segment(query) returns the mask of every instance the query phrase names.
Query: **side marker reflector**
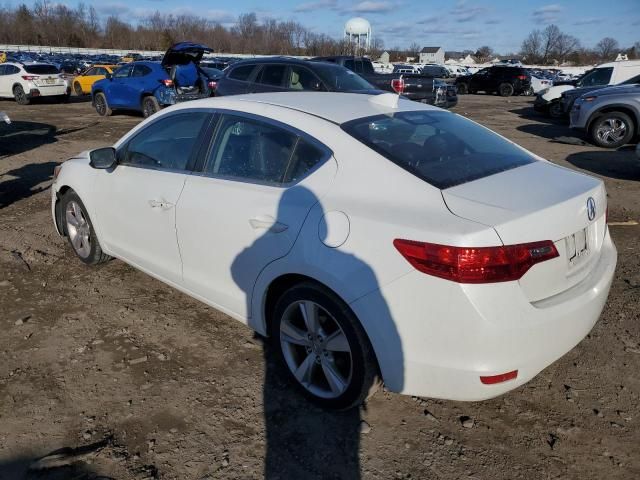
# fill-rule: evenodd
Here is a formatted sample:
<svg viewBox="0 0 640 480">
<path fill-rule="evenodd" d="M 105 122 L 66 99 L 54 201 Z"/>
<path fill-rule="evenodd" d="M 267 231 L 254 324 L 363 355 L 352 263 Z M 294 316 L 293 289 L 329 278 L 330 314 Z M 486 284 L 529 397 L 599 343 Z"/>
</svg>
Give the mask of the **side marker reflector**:
<svg viewBox="0 0 640 480">
<path fill-rule="evenodd" d="M 518 369 L 513 371 L 497 375 L 489 376 L 480 376 L 480 379 L 483 384 L 489 385 L 496 384 L 512 380 L 516 378 L 518 373 Z"/>
</svg>

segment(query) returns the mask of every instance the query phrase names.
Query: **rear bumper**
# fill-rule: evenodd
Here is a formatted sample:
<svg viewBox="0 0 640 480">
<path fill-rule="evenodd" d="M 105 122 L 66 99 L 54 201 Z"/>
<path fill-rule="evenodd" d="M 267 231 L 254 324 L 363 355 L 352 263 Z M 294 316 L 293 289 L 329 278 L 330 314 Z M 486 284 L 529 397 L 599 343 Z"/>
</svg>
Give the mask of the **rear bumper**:
<svg viewBox="0 0 640 480">
<path fill-rule="evenodd" d="M 56 85 L 54 86 L 35 86 L 31 87 L 27 93 L 28 97 L 33 98 L 38 97 L 67 95 L 70 94 L 70 88 L 66 85 Z"/>
<path fill-rule="evenodd" d="M 542 370 L 569 351 L 587 335 L 599 317 L 606 301 L 615 270 L 617 253 L 607 230 L 598 262 L 586 279 L 563 293 L 540 302 L 530 303 L 517 282 L 482 285 L 462 285 L 415 272 L 410 273 L 383 288 L 381 292 L 359 299 L 351 305 L 358 318 L 362 319 L 374 347 L 385 383 L 389 389 L 405 394 L 466 401 L 484 400 L 503 394 L 527 382 Z M 517 378 L 493 385 L 484 385 L 479 377 L 501 374 L 518 370 Z M 389 352 L 389 345 L 394 345 L 393 338 L 397 338 L 401 352 Z M 390 318 L 383 317 L 388 312 Z"/>
</svg>

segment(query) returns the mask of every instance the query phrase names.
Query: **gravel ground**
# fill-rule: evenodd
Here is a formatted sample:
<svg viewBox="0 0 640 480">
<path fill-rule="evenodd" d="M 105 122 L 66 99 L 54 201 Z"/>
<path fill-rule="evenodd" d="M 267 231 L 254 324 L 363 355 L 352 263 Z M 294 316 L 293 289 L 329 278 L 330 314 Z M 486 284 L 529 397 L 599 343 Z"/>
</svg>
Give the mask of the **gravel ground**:
<svg viewBox="0 0 640 480">
<path fill-rule="evenodd" d="M 270 354 L 246 327 L 116 260 L 94 269 L 82 265 L 52 229 L 48 189 L 53 166 L 81 150 L 110 144 L 142 119 L 138 116 L 120 115 L 104 119 L 98 117 L 87 102 L 76 99 L 66 106 L 42 103 L 25 107 L 3 100 L 0 105 L 15 122 L 11 128 L 0 125 L 0 431 L 0 479 L 276 479 L 501 479 L 534 478 L 625 479 L 640 478 L 640 225 L 640 165 L 629 148 L 609 153 L 574 138 L 566 126 L 547 122 L 533 113 L 530 99 L 463 95 L 456 111 L 478 121 L 556 163 L 602 177 L 609 191 L 611 232 L 619 251 L 619 267 L 602 317 L 586 340 L 526 385 L 492 401 L 465 403 L 406 397 L 379 391 L 363 410 L 337 414 L 314 409 L 292 390 Z"/>
</svg>

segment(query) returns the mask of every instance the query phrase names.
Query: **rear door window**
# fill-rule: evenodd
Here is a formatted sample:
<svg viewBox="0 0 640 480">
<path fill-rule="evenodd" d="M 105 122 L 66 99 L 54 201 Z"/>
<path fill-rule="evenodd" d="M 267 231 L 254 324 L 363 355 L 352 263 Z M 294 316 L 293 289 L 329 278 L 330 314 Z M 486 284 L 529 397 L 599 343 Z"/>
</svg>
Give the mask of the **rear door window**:
<svg viewBox="0 0 640 480">
<path fill-rule="evenodd" d="M 460 116 L 448 112 L 414 111 L 356 119 L 341 125 L 345 131 L 381 155 L 439 189 L 445 189 L 534 162 L 534 158 L 518 147 L 485 128 Z"/>
<path fill-rule="evenodd" d="M 143 77 L 147 75 L 152 72 L 151 68 L 145 65 L 137 64 L 139 65 L 135 65 L 133 70 L 132 77 Z"/>
<path fill-rule="evenodd" d="M 284 77 L 286 69 L 286 65 L 265 65 L 262 70 L 260 77 L 257 83 L 273 86 L 281 87 L 283 84 Z"/>
<path fill-rule="evenodd" d="M 113 75 L 114 78 L 125 78 L 129 76 L 133 66 L 134 65 L 130 64 L 122 67 L 115 71 Z"/>
<path fill-rule="evenodd" d="M 98 75 L 97 70 L 99 69 L 95 68 L 91 68 L 85 72 L 84 75 L 85 76 L 91 76 Z"/>
<path fill-rule="evenodd" d="M 118 154 L 120 163 L 131 166 L 167 170 L 181 171 L 185 170 L 195 152 L 201 132 L 205 127 L 210 116 L 208 112 L 190 112 L 166 116 L 146 127 L 135 135 Z"/>
<path fill-rule="evenodd" d="M 279 186 L 284 183 L 285 177 L 298 137 L 294 133 L 262 121 L 229 115 L 224 115 L 219 126 L 214 148 L 205 168 L 205 173 L 212 175 L 270 185 Z"/>
<path fill-rule="evenodd" d="M 247 81 L 251 75 L 256 65 L 243 65 L 235 67 L 230 73 L 228 78 L 241 81 Z"/>
<path fill-rule="evenodd" d="M 300 139 L 297 144 L 292 158 L 284 179 L 284 183 L 297 183 L 305 177 L 312 171 L 326 160 L 329 156 L 328 151 L 324 150 L 305 139 Z"/>
<path fill-rule="evenodd" d="M 608 67 L 604 68 L 597 68 L 593 70 L 582 78 L 578 85 L 581 87 L 596 86 L 609 84 L 613 71 L 613 67 Z"/>
<path fill-rule="evenodd" d="M 352 71 L 355 71 L 355 64 L 354 60 L 350 59 L 344 61 L 344 67 Z"/>
</svg>

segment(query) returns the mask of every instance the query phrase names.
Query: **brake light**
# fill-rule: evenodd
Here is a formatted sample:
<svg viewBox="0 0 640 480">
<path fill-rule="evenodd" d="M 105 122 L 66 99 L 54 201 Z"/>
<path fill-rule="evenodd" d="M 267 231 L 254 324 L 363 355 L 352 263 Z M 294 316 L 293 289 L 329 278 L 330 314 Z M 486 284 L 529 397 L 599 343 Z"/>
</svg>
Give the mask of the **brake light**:
<svg viewBox="0 0 640 480">
<path fill-rule="evenodd" d="M 527 78 L 527 76 L 525 75 L 518 75 L 516 78 L 520 80 L 526 80 Z"/>
<path fill-rule="evenodd" d="M 167 87 L 172 87 L 173 85 L 173 81 L 170 79 L 164 79 L 159 81 Z"/>
<path fill-rule="evenodd" d="M 517 378 L 518 370 L 513 371 L 497 375 L 489 376 L 480 376 L 481 383 L 489 385 L 494 384 L 500 383 Z"/>
<path fill-rule="evenodd" d="M 217 81 L 209 81 L 208 84 L 209 88 L 213 90 L 215 90 L 217 87 Z"/>
<path fill-rule="evenodd" d="M 427 243 L 400 239 L 396 239 L 393 243 L 396 248 L 414 268 L 423 273 L 459 283 L 466 283 L 475 284 L 514 281 L 520 279 L 533 265 L 559 256 L 558 251 L 552 241 L 543 241 L 523 244 L 489 247 L 459 247 Z"/>
<path fill-rule="evenodd" d="M 30 81 L 35 80 L 40 77 L 39 76 L 31 75 L 23 75 L 22 78 L 27 81 Z"/>
<path fill-rule="evenodd" d="M 391 84 L 392 88 L 396 93 L 401 94 L 404 92 L 405 88 L 405 83 L 403 78 L 402 77 L 398 79 L 393 79 L 391 80 Z"/>
</svg>

